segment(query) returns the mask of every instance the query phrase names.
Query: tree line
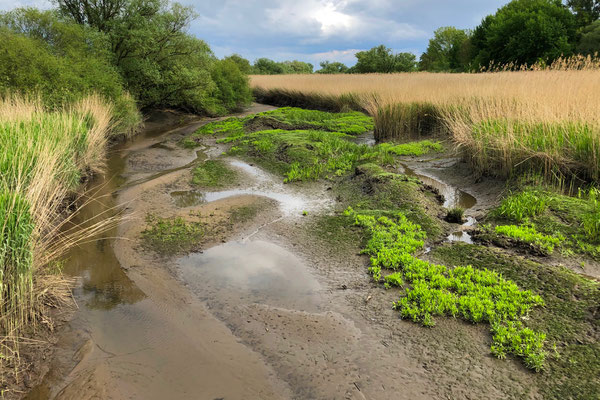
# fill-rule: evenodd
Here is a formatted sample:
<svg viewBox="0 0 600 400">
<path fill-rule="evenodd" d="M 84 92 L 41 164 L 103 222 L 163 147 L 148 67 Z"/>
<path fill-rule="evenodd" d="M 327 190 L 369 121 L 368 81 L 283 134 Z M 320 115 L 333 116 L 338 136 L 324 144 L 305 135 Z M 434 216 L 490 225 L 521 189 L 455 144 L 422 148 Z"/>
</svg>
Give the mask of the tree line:
<svg viewBox="0 0 600 400">
<path fill-rule="evenodd" d="M 451 26 L 442 27 L 436 30 L 425 51 L 418 61 L 414 54 L 408 52 L 394 53 L 392 49 L 382 45 L 356 53 L 356 65 L 349 67 L 339 62 L 324 61 L 320 63 L 320 68 L 316 73 L 326 74 L 349 73 L 381 73 L 423 71 L 440 72 L 463 72 L 476 71 L 493 66 L 511 65 L 515 66 L 550 63 L 561 56 L 568 57 L 575 54 L 593 55 L 600 53 L 600 0 L 567 0 L 564 4 L 559 0 L 513 0 L 501 8 L 494 14 L 485 17 L 479 25 L 473 29 L 461 29 Z M 258 59 L 250 73 L 261 74 L 298 73 L 312 73 L 312 67 L 301 72 L 283 68 L 278 69 L 264 66 L 284 64 L 265 59 Z"/>
</svg>

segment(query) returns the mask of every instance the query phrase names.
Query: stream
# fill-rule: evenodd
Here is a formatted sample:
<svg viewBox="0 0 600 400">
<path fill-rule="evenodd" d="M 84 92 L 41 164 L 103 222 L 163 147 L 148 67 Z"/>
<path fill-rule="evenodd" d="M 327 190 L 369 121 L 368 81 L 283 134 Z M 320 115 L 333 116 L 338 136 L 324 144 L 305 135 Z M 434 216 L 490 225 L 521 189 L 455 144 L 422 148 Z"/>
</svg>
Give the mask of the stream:
<svg viewBox="0 0 600 400">
<path fill-rule="evenodd" d="M 76 217 L 76 223 L 91 223 L 97 214 L 124 211 L 120 224 L 97 239 L 72 249 L 65 259 L 64 272 L 80 280 L 74 294 L 78 309 L 60 334 L 56 355 L 42 383 L 28 394 L 27 399 L 137 398 L 144 399 L 342 398 L 363 399 L 371 392 L 375 398 L 387 398 L 386 387 L 406 391 L 408 398 L 430 398 L 427 379 L 417 371 L 416 361 L 397 353 L 392 355 L 380 335 L 355 316 L 354 306 L 340 305 L 326 283 L 307 266 L 307 261 L 261 230 L 283 220 L 293 223 L 305 212 L 327 211 L 335 202 L 321 191 L 302 193 L 255 166 L 235 159 L 225 160 L 246 177 L 242 186 L 218 191 L 199 191 L 190 186 L 186 175 L 196 162 L 220 153 L 214 149 L 188 150 L 177 146 L 177 141 L 207 121 L 193 120 L 179 127 L 160 115 L 149 121 L 145 130 L 132 141 L 112 148 L 105 175 L 94 180 L 87 192 L 89 199 Z M 264 205 L 266 216 L 245 232 L 238 232 L 207 249 L 170 260 L 147 253 L 137 242 L 145 213 L 176 215 L 195 212 L 212 215 L 239 204 L 253 204 L 259 199 L 269 199 L 275 206 Z M 462 207 L 469 218 L 447 240 L 471 241 L 468 230 L 476 221 L 468 212 L 476 203 L 475 197 L 444 182 L 435 173 L 404 164 L 404 172 L 417 177 L 443 194 L 445 208 Z M 384 376 L 376 370 L 397 367 L 398 360 L 403 360 L 404 376 L 413 384 L 405 385 L 395 376 Z M 250 112 L 264 111 L 265 106 L 255 106 Z M 361 143 L 372 144 L 370 137 L 363 137 Z M 346 274 L 365 275 L 361 269 Z"/>
</svg>

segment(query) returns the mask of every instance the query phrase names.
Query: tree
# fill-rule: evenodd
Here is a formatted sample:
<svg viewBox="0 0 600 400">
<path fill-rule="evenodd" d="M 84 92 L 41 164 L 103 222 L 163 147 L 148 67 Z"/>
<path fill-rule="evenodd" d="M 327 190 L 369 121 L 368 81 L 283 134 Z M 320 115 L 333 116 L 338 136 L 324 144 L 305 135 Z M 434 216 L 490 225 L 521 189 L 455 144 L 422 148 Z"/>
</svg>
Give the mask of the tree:
<svg viewBox="0 0 600 400">
<path fill-rule="evenodd" d="M 252 73 L 252 67 L 249 61 L 241 56 L 237 54 L 233 54 L 233 55 L 226 57 L 225 60 L 230 60 L 237 64 L 238 67 L 241 72 L 247 75 Z"/>
<path fill-rule="evenodd" d="M 80 24 L 92 27 L 106 34 L 109 39 L 115 63 L 126 83 L 126 87 L 137 99 L 141 107 L 173 107 L 195 112 L 203 112 L 214 113 L 216 109 L 211 95 L 216 88 L 211 76 L 212 65 L 217 61 L 209 47 L 205 42 L 185 33 L 195 14 L 192 9 L 176 3 L 170 4 L 166 0 L 56 0 L 60 11 Z"/>
<path fill-rule="evenodd" d="M 259 75 L 274 75 L 288 73 L 285 68 L 283 64 L 279 63 L 267 58 L 259 58 L 254 62 L 253 69 L 252 73 Z"/>
<path fill-rule="evenodd" d="M 466 30 L 462 30 L 451 26 L 438 28 L 434 33 L 434 37 L 429 40 L 429 44 L 427 49 L 421 56 L 418 69 L 422 70 L 438 72 L 443 71 L 464 71 L 468 70 L 470 61 L 470 32 Z"/>
<path fill-rule="evenodd" d="M 312 74 L 314 67 L 312 64 L 296 60 L 292 61 L 285 61 L 282 63 L 284 66 L 284 71 L 290 71 L 285 73 L 302 74 Z"/>
<path fill-rule="evenodd" d="M 369 50 L 356 53 L 357 62 L 353 69 L 354 72 L 361 73 L 376 73 L 407 72 L 415 70 L 416 66 L 416 56 L 411 53 L 404 53 L 394 54 L 390 48 L 380 45 Z"/>
<path fill-rule="evenodd" d="M 579 26 L 582 27 L 589 25 L 596 21 L 600 18 L 600 0 L 567 0 L 566 4 L 575 14 Z"/>
<path fill-rule="evenodd" d="M 117 69 L 113 64 L 109 41 L 105 34 L 64 19 L 54 12 L 26 8 L 0 14 L 0 91 L 33 92 L 40 95 L 47 107 L 56 108 L 72 103 L 92 93 L 98 93 L 114 104 L 115 116 L 115 131 L 124 132 L 135 127 L 140 118 L 134 100 L 124 91 L 124 82 Z"/>
<path fill-rule="evenodd" d="M 514 0 L 498 10 L 496 14 L 486 17 L 474 31 L 472 43 L 475 54 L 475 65 L 486 66 L 493 62 L 497 64 L 514 63 L 518 65 L 527 64 L 532 64 L 539 61 L 550 62 L 562 55 L 569 56 L 573 53 L 576 34 L 576 23 L 574 15 L 558 0 Z"/>
<path fill-rule="evenodd" d="M 593 23 L 583 28 L 581 33 L 582 33 L 577 49 L 577 53 L 588 55 L 588 54 L 593 55 L 596 53 L 600 53 L 600 20 L 598 20 Z"/>
<path fill-rule="evenodd" d="M 320 65 L 321 69 L 315 72 L 322 74 L 333 74 L 344 73 L 348 72 L 348 67 L 344 64 L 340 62 L 336 62 L 322 61 L 324 62 L 320 62 Z"/>
</svg>

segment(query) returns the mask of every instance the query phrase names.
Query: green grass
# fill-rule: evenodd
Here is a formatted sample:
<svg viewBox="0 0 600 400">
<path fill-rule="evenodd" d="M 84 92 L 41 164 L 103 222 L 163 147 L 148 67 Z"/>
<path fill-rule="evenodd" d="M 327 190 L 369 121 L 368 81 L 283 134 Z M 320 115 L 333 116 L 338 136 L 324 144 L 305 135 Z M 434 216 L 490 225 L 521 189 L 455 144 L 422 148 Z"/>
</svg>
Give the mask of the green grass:
<svg viewBox="0 0 600 400">
<path fill-rule="evenodd" d="M 600 322 L 597 317 L 600 294 L 599 284 L 578 275 L 565 268 L 536 262 L 507 254 L 493 248 L 477 245 L 455 243 L 436 248 L 431 253 L 435 260 L 450 265 L 471 265 L 480 269 L 487 268 L 516 283 L 520 288 L 542 295 L 545 305 L 530 313 L 526 323 L 532 330 L 546 333 L 547 350 L 549 354 L 544 372 L 532 378 L 543 398 L 562 399 L 597 399 L 600 392 Z"/>
<path fill-rule="evenodd" d="M 237 179 L 237 175 L 234 171 L 227 167 L 223 161 L 219 160 L 208 160 L 203 163 L 192 170 L 192 184 L 203 187 L 221 187 L 225 185 L 233 183 Z"/>
<path fill-rule="evenodd" d="M 148 215 L 146 219 L 148 226 L 142 233 L 142 237 L 146 246 L 151 249 L 159 253 L 169 255 L 194 250 L 199 244 L 204 237 L 206 232 L 204 224 L 200 222 L 186 222 L 182 217 L 177 217 L 172 219 L 164 218 L 152 215 Z"/>
<path fill-rule="evenodd" d="M 522 224 L 533 223 L 537 232 L 544 235 L 553 237 L 564 238 L 561 242 L 561 248 L 563 252 L 574 252 L 588 255 L 596 259 L 600 259 L 599 227 L 600 207 L 597 197 L 597 189 L 592 189 L 587 192 L 580 192 L 578 196 L 569 196 L 561 194 L 548 188 L 526 187 L 521 192 L 513 193 L 506 197 L 498 208 L 490 213 L 488 220 L 502 226 L 505 221 Z"/>
<path fill-rule="evenodd" d="M 512 225 L 497 225 L 494 229 L 496 233 L 511 238 L 515 239 L 523 243 L 527 243 L 535 246 L 541 249 L 545 253 L 552 254 L 555 248 L 563 243 L 566 239 L 560 233 L 555 235 L 547 235 L 537 232 L 533 224 L 518 225 L 520 226 Z"/>
<path fill-rule="evenodd" d="M 28 321 L 30 308 L 33 302 L 33 242 L 34 222 L 30 212 L 30 205 L 20 194 L 4 189 L 0 192 L 0 310 L 2 317 L 2 327 L 8 330 L 17 328 Z"/>
<path fill-rule="evenodd" d="M 360 112 L 352 111 L 354 112 L 335 113 L 291 107 L 285 107 L 272 111 L 265 112 L 258 114 L 253 118 L 268 117 L 289 124 L 293 130 L 295 125 L 306 125 L 315 130 L 323 130 L 333 132 L 338 132 L 350 135 L 358 135 L 370 131 L 374 129 L 373 120 L 372 118 Z"/>
<path fill-rule="evenodd" d="M 446 214 L 445 220 L 448 222 L 453 223 L 463 223 L 464 217 L 464 209 L 460 207 L 456 207 L 449 209 Z"/>
<path fill-rule="evenodd" d="M 518 172 L 538 172 L 549 178 L 556 175 L 567 176 L 577 176 L 590 180 L 597 180 L 600 176 L 600 146 L 597 139 L 598 132 L 592 123 L 580 121 L 546 122 L 529 122 L 510 120 L 493 119 L 477 123 L 472 128 L 472 138 L 467 145 L 474 166 L 479 170 L 501 176 L 511 176 Z"/>
<path fill-rule="evenodd" d="M 399 156 L 419 156 L 433 152 L 439 152 L 443 150 L 443 145 L 439 142 L 434 142 L 430 140 L 424 140 L 402 144 L 382 143 L 378 146 L 383 150 L 392 153 Z"/>
<path fill-rule="evenodd" d="M 349 208 L 346 213 L 356 225 L 365 229 L 369 238 L 362 252 L 370 256 L 370 271 L 376 281 L 384 281 L 387 287 L 395 285 L 404 287 L 404 295 L 394 305 L 402 317 L 432 327 L 435 323 L 434 317 L 444 315 L 462 318 L 473 323 L 486 322 L 490 324 L 493 336 L 491 351 L 498 359 L 510 354 L 521 357 L 527 367 L 539 371 L 543 369 L 547 353 L 545 346 L 545 333 L 528 328 L 523 321 L 533 308 L 544 305 L 542 298 L 528 290 L 522 290 L 513 282 L 504 278 L 496 272 L 467 265 L 450 268 L 419 259 L 414 255 L 423 249 L 426 234 L 420 226 L 409 221 L 404 214 L 398 213 L 392 218 L 360 214 Z M 392 271 L 387 277 L 382 274 L 382 270 Z"/>
<path fill-rule="evenodd" d="M 541 214 L 546 210 L 548 199 L 546 194 L 540 191 L 531 189 L 512 194 L 503 199 L 499 207 L 493 211 L 492 215 L 509 220 L 521 223 L 527 219 Z"/>
</svg>

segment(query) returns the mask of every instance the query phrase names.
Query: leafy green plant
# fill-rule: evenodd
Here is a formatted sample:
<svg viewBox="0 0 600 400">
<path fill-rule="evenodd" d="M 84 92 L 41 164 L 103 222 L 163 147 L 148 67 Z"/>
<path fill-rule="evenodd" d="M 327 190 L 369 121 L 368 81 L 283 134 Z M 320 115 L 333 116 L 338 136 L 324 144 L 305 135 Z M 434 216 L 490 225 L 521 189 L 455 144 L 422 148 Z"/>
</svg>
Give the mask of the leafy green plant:
<svg viewBox="0 0 600 400">
<path fill-rule="evenodd" d="M 501 204 L 493 213 L 495 215 L 510 220 L 518 222 L 522 222 L 527 218 L 533 217 L 541 214 L 546 210 L 548 203 L 547 196 L 542 192 L 531 189 L 528 189 L 518 193 L 510 195 L 503 200 Z"/>
<path fill-rule="evenodd" d="M 403 213 L 397 213 L 394 218 L 378 217 L 358 213 L 349 207 L 344 213 L 353 219 L 355 224 L 366 230 L 369 238 L 363 252 L 371 257 L 369 270 L 376 281 L 384 280 L 387 288 L 393 285 L 402 286 L 406 283 L 404 296 L 394 304 L 402 317 L 432 327 L 435 323 L 434 317 L 445 315 L 460 317 L 472 322 L 487 322 L 491 324 L 494 341 L 492 345 L 492 353 L 501 358 L 510 353 L 523 358 L 528 367 L 539 371 L 542 367 L 546 356 L 544 348 L 545 334 L 532 331 L 520 322 L 534 306 L 544 305 L 542 298 L 529 291 L 520 289 L 515 283 L 504 278 L 498 273 L 485 269 L 477 269 L 471 266 L 459 266 L 452 268 L 418 259 L 414 254 L 423 248 L 425 236 L 419 225 L 410 222 Z M 383 278 L 382 269 L 394 271 Z"/>
<path fill-rule="evenodd" d="M 534 244 L 540 248 L 545 252 L 549 254 L 553 253 L 555 247 L 563 243 L 566 239 L 559 233 L 554 236 L 538 233 L 533 224 L 518 225 L 520 226 L 512 225 L 499 225 L 495 227 L 495 232 L 502 235 L 519 240 L 521 242 Z"/>
</svg>

